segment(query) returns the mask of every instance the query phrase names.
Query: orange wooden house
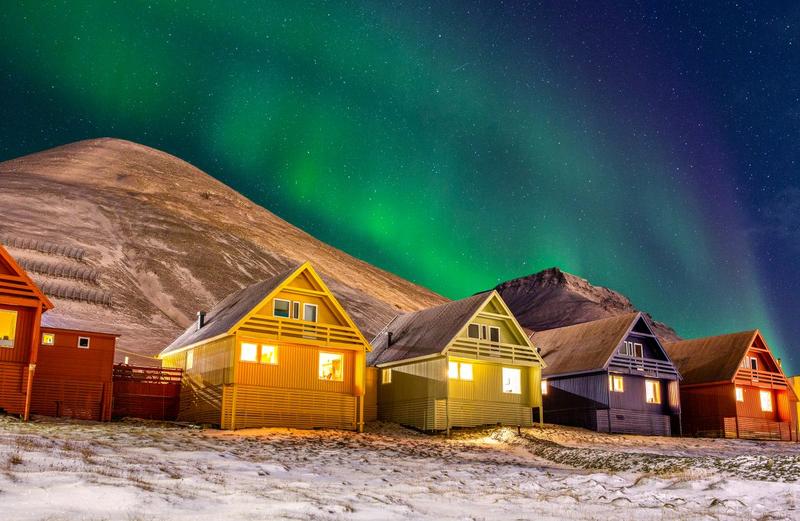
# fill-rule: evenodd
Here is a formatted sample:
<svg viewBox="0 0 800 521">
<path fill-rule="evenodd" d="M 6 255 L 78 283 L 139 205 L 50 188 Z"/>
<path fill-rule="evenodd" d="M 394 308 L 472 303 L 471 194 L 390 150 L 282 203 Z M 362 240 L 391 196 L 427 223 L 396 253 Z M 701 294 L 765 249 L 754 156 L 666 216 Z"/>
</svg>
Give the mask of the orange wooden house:
<svg viewBox="0 0 800 521">
<path fill-rule="evenodd" d="M 54 307 L 52 303 L 4 248 L 0 245 L 0 409 L 27 419 L 31 413 L 99 420 L 110 420 L 112 391 L 111 377 L 116 334 L 64 329 L 48 324 L 46 312 Z"/>
<path fill-rule="evenodd" d="M 797 398 L 779 363 L 773 356 L 766 342 L 758 330 L 683 341 L 666 345 L 666 350 L 683 377 L 680 387 L 682 410 L 683 434 L 691 436 L 714 436 L 734 438 L 789 440 L 796 439 L 797 412 L 796 407 Z"/>
</svg>

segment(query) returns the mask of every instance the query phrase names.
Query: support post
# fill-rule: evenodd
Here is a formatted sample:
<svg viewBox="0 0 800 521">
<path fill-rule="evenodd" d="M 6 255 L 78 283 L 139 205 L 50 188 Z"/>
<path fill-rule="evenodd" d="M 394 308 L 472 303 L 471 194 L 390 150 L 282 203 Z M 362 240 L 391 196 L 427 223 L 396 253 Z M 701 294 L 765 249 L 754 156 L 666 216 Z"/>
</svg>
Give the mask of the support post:
<svg viewBox="0 0 800 521">
<path fill-rule="evenodd" d="M 41 328 L 42 306 L 37 306 L 34 319 L 29 359 L 28 374 L 28 378 L 26 386 L 25 399 L 23 415 L 23 420 L 27 422 L 29 420 L 32 394 L 32 390 L 33 380 L 38 359 L 38 350 L 41 339 Z"/>
</svg>

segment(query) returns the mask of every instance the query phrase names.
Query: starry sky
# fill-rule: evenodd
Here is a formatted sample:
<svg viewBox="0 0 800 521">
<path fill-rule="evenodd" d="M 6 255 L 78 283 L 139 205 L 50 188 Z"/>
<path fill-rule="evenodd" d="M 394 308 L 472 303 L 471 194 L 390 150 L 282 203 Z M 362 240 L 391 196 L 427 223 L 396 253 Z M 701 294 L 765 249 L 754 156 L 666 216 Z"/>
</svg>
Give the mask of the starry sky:
<svg viewBox="0 0 800 521">
<path fill-rule="evenodd" d="M 4 4 L 0 17 L 0 161 L 84 138 L 113 136 L 159 148 L 187 160 L 325 242 L 454 299 L 554 265 L 617 290 L 688 338 L 760 327 L 791 373 L 800 372 L 800 275 L 797 261 L 800 248 L 800 2 L 786 2 L 358 2 L 160 2 L 71 0 Z"/>
</svg>

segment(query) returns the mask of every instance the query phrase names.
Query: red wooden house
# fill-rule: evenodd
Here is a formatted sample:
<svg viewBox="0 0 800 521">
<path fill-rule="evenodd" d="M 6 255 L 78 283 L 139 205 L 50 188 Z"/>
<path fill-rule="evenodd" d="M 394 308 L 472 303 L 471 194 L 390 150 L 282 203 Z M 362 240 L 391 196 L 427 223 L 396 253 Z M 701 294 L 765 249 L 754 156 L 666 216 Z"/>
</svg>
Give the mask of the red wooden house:
<svg viewBox="0 0 800 521">
<path fill-rule="evenodd" d="M 683 377 L 680 386 L 684 435 L 694 436 L 713 436 L 737 438 L 789 440 L 796 439 L 797 412 L 795 405 L 797 399 L 778 362 L 774 357 L 759 331 L 755 330 L 678 342 L 664 346 Z"/>
<path fill-rule="evenodd" d="M 52 309 L 53 305 L 6 250 L 0 245 L 0 409 L 12 414 L 19 414 L 26 420 L 31 413 L 107 421 L 111 417 L 112 369 L 116 334 L 74 330 L 49 326 L 45 312 Z"/>
</svg>

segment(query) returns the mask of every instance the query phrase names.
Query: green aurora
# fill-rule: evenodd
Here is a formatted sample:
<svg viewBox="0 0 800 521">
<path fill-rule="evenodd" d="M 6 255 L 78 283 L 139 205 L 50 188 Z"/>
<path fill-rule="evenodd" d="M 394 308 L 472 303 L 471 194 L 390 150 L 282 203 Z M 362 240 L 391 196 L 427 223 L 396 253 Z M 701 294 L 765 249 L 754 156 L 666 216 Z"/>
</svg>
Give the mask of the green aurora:
<svg viewBox="0 0 800 521">
<path fill-rule="evenodd" d="M 750 237 L 729 231 L 746 227 L 744 214 L 729 204 L 737 198 L 733 183 L 721 175 L 697 176 L 691 165 L 697 158 L 674 151 L 683 137 L 659 121 L 650 104 L 622 103 L 615 93 L 623 82 L 607 86 L 577 60 L 570 61 L 554 51 L 550 33 L 516 25 L 502 8 L 441 9 L 413 3 L 382 7 L 348 2 L 316 3 L 301 9 L 284 2 L 74 2 L 8 3 L 0 14 L 0 58 L 6 102 L 0 136 L 2 160 L 82 138 L 111 135 L 156 147 L 186 159 L 321 240 L 454 299 L 553 265 L 624 293 L 637 305 L 689 337 L 760 327 L 779 354 L 789 354 L 780 329 L 773 322 Z"/>
</svg>

